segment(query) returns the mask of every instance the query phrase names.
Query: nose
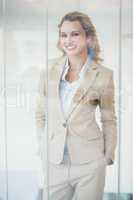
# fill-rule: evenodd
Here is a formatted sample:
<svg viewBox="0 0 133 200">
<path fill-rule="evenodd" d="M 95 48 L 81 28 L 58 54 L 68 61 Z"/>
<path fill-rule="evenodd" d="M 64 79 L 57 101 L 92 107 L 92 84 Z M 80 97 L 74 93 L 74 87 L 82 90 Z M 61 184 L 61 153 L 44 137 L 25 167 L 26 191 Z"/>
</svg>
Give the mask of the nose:
<svg viewBox="0 0 133 200">
<path fill-rule="evenodd" d="M 68 35 L 66 38 L 66 42 L 67 44 L 71 44 L 72 43 L 72 39 L 71 35 Z"/>
</svg>

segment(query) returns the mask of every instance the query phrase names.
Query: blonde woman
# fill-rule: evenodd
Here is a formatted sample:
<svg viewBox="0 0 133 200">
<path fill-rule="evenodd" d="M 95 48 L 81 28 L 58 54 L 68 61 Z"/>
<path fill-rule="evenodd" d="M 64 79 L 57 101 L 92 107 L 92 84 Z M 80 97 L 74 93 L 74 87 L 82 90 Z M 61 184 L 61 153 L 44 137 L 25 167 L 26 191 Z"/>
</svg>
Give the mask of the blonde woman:
<svg viewBox="0 0 133 200">
<path fill-rule="evenodd" d="M 44 134 L 46 134 L 44 130 L 47 124 L 48 137 L 49 169 L 49 200 L 102 200 L 104 191 L 106 168 L 106 166 L 114 163 L 114 153 L 116 146 L 116 120 L 114 106 L 114 91 L 113 72 L 101 64 L 102 61 L 99 56 L 100 50 L 95 28 L 87 14 L 79 12 L 70 12 L 63 17 L 59 25 L 59 36 L 58 47 L 63 53 L 62 57 L 57 59 L 49 67 L 48 73 L 42 73 L 41 76 L 39 90 L 39 96 L 37 105 L 36 116 L 37 126 L 42 149 L 44 144 L 42 138 Z M 96 109 L 98 106 L 101 114 L 101 120 L 102 128 L 99 127 L 96 121 L 95 116 Z M 45 156 L 45 152 L 41 149 L 41 154 L 44 159 Z"/>
</svg>

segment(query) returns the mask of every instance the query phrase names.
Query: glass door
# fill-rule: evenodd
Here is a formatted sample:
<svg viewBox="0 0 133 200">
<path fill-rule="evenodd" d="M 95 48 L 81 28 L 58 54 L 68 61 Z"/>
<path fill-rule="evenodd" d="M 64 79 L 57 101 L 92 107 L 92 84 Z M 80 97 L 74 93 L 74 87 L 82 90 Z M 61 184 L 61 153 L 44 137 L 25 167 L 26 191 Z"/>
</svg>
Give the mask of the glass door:
<svg viewBox="0 0 133 200">
<path fill-rule="evenodd" d="M 132 149 L 132 132 L 133 110 L 132 67 L 133 33 L 133 28 L 132 24 L 133 18 L 133 4 L 132 0 L 120 0 L 112 1 L 100 0 L 102 1 L 84 0 L 84 3 L 79 0 L 74 1 L 50 0 L 47 2 L 43 0 L 11 0 L 1 0 L 0 3 L 0 91 L 0 200 L 44 200 L 43 196 L 44 178 L 49 179 L 46 172 L 48 162 L 46 159 L 43 166 L 38 154 L 38 137 L 36 132 L 35 117 L 35 110 L 39 76 L 42 69 L 48 69 L 47 63 L 60 56 L 61 52 L 57 50 L 58 30 L 58 24 L 63 15 L 68 12 L 77 10 L 85 13 L 89 15 L 96 27 L 102 51 L 103 64 L 114 71 L 115 84 L 116 88 L 115 93 L 116 111 L 118 126 L 118 141 L 115 164 L 107 168 L 107 173 L 104 200 L 131 200 L 133 197 L 133 175 L 132 170 L 133 166 Z M 45 151 L 47 151 L 47 134 L 44 140 Z M 48 199 L 48 194 L 45 194 L 46 199 Z"/>
</svg>

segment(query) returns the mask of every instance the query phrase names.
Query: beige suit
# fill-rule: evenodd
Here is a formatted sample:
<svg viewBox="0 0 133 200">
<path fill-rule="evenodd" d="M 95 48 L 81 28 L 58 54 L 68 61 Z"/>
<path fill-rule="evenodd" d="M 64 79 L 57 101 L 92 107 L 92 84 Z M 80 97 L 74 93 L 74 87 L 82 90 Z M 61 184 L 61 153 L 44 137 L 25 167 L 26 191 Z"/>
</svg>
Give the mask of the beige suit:
<svg viewBox="0 0 133 200">
<path fill-rule="evenodd" d="M 62 162 L 63 156 L 66 134 L 74 135 L 81 139 L 80 143 L 75 143 L 74 144 L 72 140 L 68 145 L 70 155 L 73 163 L 82 163 L 97 159 L 104 154 L 106 158 L 114 161 L 114 152 L 116 145 L 116 119 L 114 109 L 114 88 L 112 71 L 93 62 L 91 67 L 88 70 L 85 77 L 73 98 L 68 115 L 64 116 L 60 106 L 59 91 L 59 82 L 63 67 L 65 63 L 66 58 L 62 57 L 55 62 L 50 69 L 48 75 L 48 80 L 47 82 L 47 74 L 42 72 L 40 82 L 39 90 L 39 94 L 37 102 L 36 117 L 37 127 L 39 136 L 39 140 L 41 140 L 41 137 L 44 133 L 44 129 L 46 122 L 45 109 L 46 111 L 46 91 L 48 88 L 48 99 L 47 97 L 48 105 L 49 146 L 50 162 L 58 164 Z M 99 128 L 96 122 L 95 117 L 95 111 L 97 106 L 99 106 L 101 112 L 102 132 Z M 67 126 L 65 124 L 67 120 Z"/>
<path fill-rule="evenodd" d="M 63 159 L 64 147 L 67 135 L 67 142 L 71 163 L 73 165 L 90 163 L 90 162 L 105 158 L 106 162 L 110 161 L 114 162 L 114 153 L 116 145 L 116 120 L 114 108 L 114 91 L 113 74 L 111 70 L 98 64 L 93 62 L 86 72 L 85 76 L 74 96 L 67 115 L 64 116 L 61 108 L 59 94 L 59 84 L 62 71 L 66 60 L 65 56 L 56 60 L 53 64 L 48 67 L 49 68 L 48 73 L 42 72 L 40 80 L 39 93 L 37 103 L 36 115 L 37 129 L 41 148 L 40 152 L 43 157 L 44 154 L 42 141 L 42 137 L 44 134 L 44 128 L 47 123 L 48 136 L 49 138 L 48 145 L 49 151 L 49 159 L 50 163 L 55 164 L 61 164 Z M 97 106 L 99 106 L 101 115 L 102 131 L 99 127 L 96 121 L 95 117 L 95 113 Z"/>
</svg>

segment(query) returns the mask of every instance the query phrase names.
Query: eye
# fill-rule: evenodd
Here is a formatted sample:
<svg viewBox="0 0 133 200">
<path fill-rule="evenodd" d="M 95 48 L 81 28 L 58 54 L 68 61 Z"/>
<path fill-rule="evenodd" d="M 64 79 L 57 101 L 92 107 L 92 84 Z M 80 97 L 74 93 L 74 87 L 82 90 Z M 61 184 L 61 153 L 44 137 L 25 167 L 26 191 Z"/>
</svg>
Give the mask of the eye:
<svg viewBox="0 0 133 200">
<path fill-rule="evenodd" d="M 79 32 L 76 32 L 72 33 L 72 36 L 79 36 L 81 34 Z"/>
<path fill-rule="evenodd" d="M 67 37 L 67 35 L 65 34 L 60 34 L 60 37 L 63 38 Z"/>
</svg>

